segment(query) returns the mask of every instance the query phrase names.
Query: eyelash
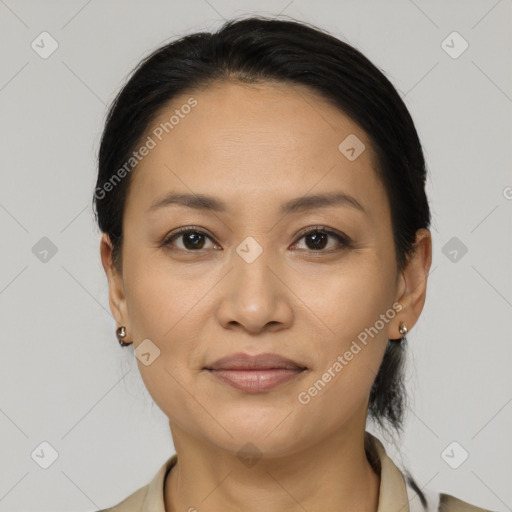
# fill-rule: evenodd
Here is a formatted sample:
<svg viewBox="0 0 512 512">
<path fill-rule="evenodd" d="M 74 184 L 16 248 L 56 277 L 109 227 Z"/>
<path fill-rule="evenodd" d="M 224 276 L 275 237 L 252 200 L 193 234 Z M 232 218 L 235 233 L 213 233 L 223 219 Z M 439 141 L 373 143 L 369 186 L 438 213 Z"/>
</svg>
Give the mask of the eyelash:
<svg viewBox="0 0 512 512">
<path fill-rule="evenodd" d="M 301 239 L 310 234 L 323 233 L 338 240 L 341 245 L 341 247 L 325 250 L 322 249 L 318 250 L 304 249 L 308 252 L 312 253 L 327 254 L 340 251 L 351 247 L 352 242 L 350 238 L 344 234 L 322 226 L 315 226 L 311 228 L 307 228 L 300 233 L 298 238 L 294 245 L 296 245 Z M 209 235 L 200 229 L 193 226 L 187 226 L 179 229 L 166 237 L 161 244 L 162 248 L 172 249 L 171 242 L 178 238 L 185 233 L 194 233 L 206 236 L 208 238 L 212 239 Z M 199 252 L 203 251 L 205 249 L 193 250 L 181 249 L 180 247 L 178 250 L 190 253 Z"/>
</svg>

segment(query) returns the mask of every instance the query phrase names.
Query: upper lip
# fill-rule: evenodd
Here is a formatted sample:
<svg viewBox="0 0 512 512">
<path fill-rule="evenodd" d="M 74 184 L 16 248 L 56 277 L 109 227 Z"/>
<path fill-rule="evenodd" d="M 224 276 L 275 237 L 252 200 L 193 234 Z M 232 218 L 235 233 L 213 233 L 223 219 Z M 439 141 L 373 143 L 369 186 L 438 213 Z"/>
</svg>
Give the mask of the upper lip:
<svg viewBox="0 0 512 512">
<path fill-rule="evenodd" d="M 266 369 L 282 369 L 305 370 L 305 366 L 290 359 L 273 353 L 266 353 L 255 355 L 251 355 L 243 353 L 237 353 L 219 359 L 205 368 L 209 370 L 243 370 Z"/>
</svg>

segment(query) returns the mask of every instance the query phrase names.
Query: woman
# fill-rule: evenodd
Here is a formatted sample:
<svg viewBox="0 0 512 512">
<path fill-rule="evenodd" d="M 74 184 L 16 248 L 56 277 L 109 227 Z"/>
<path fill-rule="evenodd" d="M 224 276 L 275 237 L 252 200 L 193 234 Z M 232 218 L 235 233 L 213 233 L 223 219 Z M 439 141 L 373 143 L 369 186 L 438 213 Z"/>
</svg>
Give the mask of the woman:
<svg viewBox="0 0 512 512">
<path fill-rule="evenodd" d="M 406 336 L 419 319 L 424 303 L 432 250 L 429 207 L 425 192 L 426 169 L 421 145 L 409 112 L 388 79 L 356 49 L 315 27 L 302 23 L 258 17 L 228 21 L 217 33 L 194 33 L 159 49 L 142 61 L 109 110 L 99 154 L 99 171 L 94 201 L 101 232 L 101 258 L 109 283 L 109 304 L 119 326 L 116 333 L 122 346 L 133 345 L 143 380 L 158 407 L 167 415 L 176 450 L 149 483 L 109 510 L 121 512 L 342 510 L 358 511 L 482 511 L 453 496 L 422 490 L 409 474 L 403 475 L 386 454 L 381 441 L 365 430 L 367 418 L 401 431 L 406 403 L 402 376 Z"/>
</svg>

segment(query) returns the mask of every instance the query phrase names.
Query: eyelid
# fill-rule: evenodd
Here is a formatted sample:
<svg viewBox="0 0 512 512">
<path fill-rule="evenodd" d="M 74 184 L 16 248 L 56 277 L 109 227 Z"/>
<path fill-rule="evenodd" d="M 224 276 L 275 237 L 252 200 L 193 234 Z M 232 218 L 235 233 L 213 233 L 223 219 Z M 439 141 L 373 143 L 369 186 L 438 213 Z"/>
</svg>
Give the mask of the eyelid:
<svg viewBox="0 0 512 512">
<path fill-rule="evenodd" d="M 214 237 L 212 236 L 202 228 L 192 225 L 190 226 L 185 226 L 176 230 L 169 234 L 165 236 L 161 244 L 162 247 L 166 247 L 170 245 L 171 241 L 178 237 L 184 233 L 191 232 L 198 233 L 207 237 L 214 241 Z M 185 251 L 188 252 L 200 252 L 200 250 L 196 251 Z"/>
<path fill-rule="evenodd" d="M 325 233 L 329 236 L 336 238 L 341 246 L 333 249 L 314 251 L 316 250 L 306 249 L 306 251 L 311 253 L 326 254 L 339 251 L 352 246 L 352 240 L 344 233 L 329 227 L 321 225 L 314 225 L 303 228 L 297 235 L 292 247 L 296 245 L 303 237 L 309 234 L 317 232 L 321 232 Z M 160 245 L 164 248 L 169 248 L 172 241 L 184 233 L 191 232 L 198 233 L 210 239 L 212 242 L 217 243 L 213 236 L 212 236 L 202 228 L 193 225 L 182 227 L 164 237 L 164 239 Z M 203 251 L 203 248 L 196 251 L 177 249 L 185 252 L 192 253 L 196 252 L 199 253 Z"/>
<path fill-rule="evenodd" d="M 340 239 L 344 243 L 349 246 L 353 241 L 344 233 L 329 227 L 321 225 L 315 225 L 313 226 L 309 226 L 303 229 L 298 233 L 297 237 L 299 239 L 308 234 L 316 232 L 322 232 Z"/>
<path fill-rule="evenodd" d="M 319 232 L 327 234 L 328 236 L 337 240 L 338 246 L 333 248 L 316 250 L 310 249 L 305 249 L 301 250 L 312 256 L 325 256 L 343 251 L 353 247 L 351 238 L 344 233 L 337 230 L 320 225 L 306 227 L 301 230 L 297 236 L 296 241 L 292 246 L 293 247 L 299 243 L 301 239 L 307 235 Z"/>
</svg>

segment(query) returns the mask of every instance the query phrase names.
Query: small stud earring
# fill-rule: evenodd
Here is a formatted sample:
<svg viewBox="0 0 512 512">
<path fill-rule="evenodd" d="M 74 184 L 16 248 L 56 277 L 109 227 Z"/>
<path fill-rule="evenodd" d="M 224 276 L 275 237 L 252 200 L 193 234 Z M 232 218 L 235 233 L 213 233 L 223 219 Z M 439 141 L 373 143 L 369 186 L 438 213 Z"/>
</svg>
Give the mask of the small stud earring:
<svg viewBox="0 0 512 512">
<path fill-rule="evenodd" d="M 402 336 L 402 338 L 407 334 L 408 330 L 404 322 L 402 320 L 399 325 L 399 332 Z"/>
<path fill-rule="evenodd" d="M 126 336 L 126 330 L 125 326 L 120 326 L 116 331 L 116 335 L 118 339 L 119 343 L 122 347 L 130 345 L 132 343 L 125 343 L 124 340 Z"/>
</svg>

